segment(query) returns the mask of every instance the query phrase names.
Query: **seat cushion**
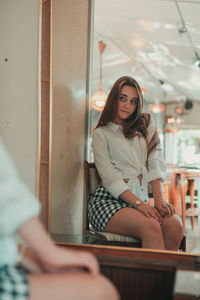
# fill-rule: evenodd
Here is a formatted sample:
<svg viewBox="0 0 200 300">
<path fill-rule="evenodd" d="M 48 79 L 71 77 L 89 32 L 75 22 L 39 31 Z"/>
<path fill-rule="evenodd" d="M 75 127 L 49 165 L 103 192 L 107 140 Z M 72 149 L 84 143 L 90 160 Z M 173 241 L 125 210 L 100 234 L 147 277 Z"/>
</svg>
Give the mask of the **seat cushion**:
<svg viewBox="0 0 200 300">
<path fill-rule="evenodd" d="M 106 232 L 96 232 L 96 233 L 105 237 L 107 241 L 111 241 L 128 242 L 140 242 L 140 239 L 134 237 L 122 235 L 121 234 Z"/>
</svg>

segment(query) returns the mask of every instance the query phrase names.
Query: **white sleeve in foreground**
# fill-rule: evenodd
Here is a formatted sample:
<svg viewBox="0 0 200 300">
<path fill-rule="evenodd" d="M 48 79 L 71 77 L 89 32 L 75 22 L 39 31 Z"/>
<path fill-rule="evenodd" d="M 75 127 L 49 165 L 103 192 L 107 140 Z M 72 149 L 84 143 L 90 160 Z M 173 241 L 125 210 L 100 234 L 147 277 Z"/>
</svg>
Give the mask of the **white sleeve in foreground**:
<svg viewBox="0 0 200 300">
<path fill-rule="evenodd" d="M 23 182 L 19 179 L 17 172 L 11 159 L 1 143 L 0 144 L 0 237 L 4 237 L 9 235 L 17 231 L 22 224 L 32 217 L 37 216 L 40 211 L 40 204 L 38 200 L 29 190 Z"/>
</svg>

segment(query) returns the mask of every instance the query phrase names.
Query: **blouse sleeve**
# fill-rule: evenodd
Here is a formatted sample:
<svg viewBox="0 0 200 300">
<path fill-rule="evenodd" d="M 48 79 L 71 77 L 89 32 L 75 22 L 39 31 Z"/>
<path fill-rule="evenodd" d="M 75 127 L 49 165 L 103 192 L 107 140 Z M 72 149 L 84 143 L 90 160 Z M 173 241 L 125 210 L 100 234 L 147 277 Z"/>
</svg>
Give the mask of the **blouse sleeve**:
<svg viewBox="0 0 200 300">
<path fill-rule="evenodd" d="M 123 180 L 120 173 L 116 170 L 111 162 L 109 154 L 108 146 L 105 135 L 99 128 L 94 131 L 92 138 L 92 142 L 94 157 L 95 164 L 97 168 L 99 174 L 102 181 L 102 185 L 110 192 L 113 197 L 117 198 L 125 191 L 129 189 L 128 186 Z"/>
<path fill-rule="evenodd" d="M 40 211 L 40 206 L 39 202 L 36 198 L 28 189 L 25 185 L 20 179 L 12 162 L 11 159 L 4 148 L 0 141 L 0 238 L 10 235 L 17 231 L 20 226 L 30 218 L 38 215 Z"/>
<path fill-rule="evenodd" d="M 166 165 L 163 157 L 163 153 L 161 145 L 159 145 L 161 144 L 157 145 L 155 150 L 151 151 L 148 157 L 147 161 L 147 165 L 149 173 L 149 182 L 153 181 L 157 179 L 161 179 L 163 181 L 165 180 L 166 174 Z M 150 142 L 155 132 L 156 128 L 155 124 L 152 118 L 151 117 L 150 123 L 148 129 L 148 134 L 147 141 Z"/>
</svg>

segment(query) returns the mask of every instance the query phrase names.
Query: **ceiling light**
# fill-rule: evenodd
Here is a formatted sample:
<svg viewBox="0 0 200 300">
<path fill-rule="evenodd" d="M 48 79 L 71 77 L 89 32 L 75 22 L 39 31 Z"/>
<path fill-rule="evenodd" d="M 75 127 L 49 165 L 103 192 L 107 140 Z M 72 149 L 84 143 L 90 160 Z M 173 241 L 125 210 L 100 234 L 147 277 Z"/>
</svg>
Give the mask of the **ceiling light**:
<svg viewBox="0 0 200 300">
<path fill-rule="evenodd" d="M 103 91 L 104 87 L 102 79 L 102 54 L 106 47 L 106 44 L 101 41 L 98 44 L 99 51 L 100 55 L 100 80 L 98 84 L 98 88 L 97 92 L 95 92 L 92 96 L 91 101 L 92 99 L 92 109 L 97 110 L 95 111 L 101 112 L 103 109 L 105 105 L 107 98 L 107 94 Z"/>
<path fill-rule="evenodd" d="M 176 122 L 178 125 L 182 124 L 183 120 L 179 118 L 176 118 Z"/>
<path fill-rule="evenodd" d="M 181 34 L 183 34 L 187 32 L 187 26 L 186 28 L 185 23 L 183 23 L 181 27 L 178 23 L 177 27 L 178 25 L 178 32 Z"/>
<path fill-rule="evenodd" d="M 175 122 L 175 118 L 173 116 L 169 115 L 168 115 L 165 117 L 166 123 L 170 124 L 174 124 Z"/>
<path fill-rule="evenodd" d="M 100 112 L 103 110 L 105 104 L 107 99 L 107 95 L 103 90 L 103 83 L 101 80 L 98 85 L 98 90 L 97 92 L 93 94 L 92 99 L 92 108 L 97 111 Z"/>
<path fill-rule="evenodd" d="M 159 113 L 164 111 L 165 110 L 165 106 L 161 104 L 150 104 L 148 107 L 149 111 L 152 111 L 154 113 Z"/>
<path fill-rule="evenodd" d="M 177 0 L 175 0 L 175 4 L 177 8 L 181 21 L 181 28 L 179 25 L 178 28 L 179 33 L 186 33 L 191 46 L 192 47 L 194 51 L 195 57 L 194 65 L 200 68 L 200 57 L 197 51 L 192 39 L 189 31 L 187 27 L 182 14 L 178 3 Z"/>
<path fill-rule="evenodd" d="M 175 108 L 176 113 L 179 115 L 183 115 L 183 108 L 178 106 L 178 107 Z"/>
<path fill-rule="evenodd" d="M 194 65 L 200 68 L 200 60 L 196 60 L 194 63 Z"/>
<path fill-rule="evenodd" d="M 197 52 L 196 50 L 195 52 L 195 58 L 194 65 L 200 68 L 200 57 L 198 53 Z"/>
<path fill-rule="evenodd" d="M 171 128 L 165 127 L 164 130 L 165 133 L 174 133 L 174 134 L 178 132 L 179 131 L 178 127 Z"/>
<path fill-rule="evenodd" d="M 164 95 L 162 88 L 161 88 L 164 83 L 165 82 L 159 79 L 158 82 L 157 91 L 159 94 L 155 99 L 154 103 L 149 105 L 148 107 L 149 111 L 153 112 L 154 113 L 160 113 L 164 111 L 165 110 L 165 106 L 164 104 L 160 104 L 159 98 L 160 99 L 164 100 L 163 99 L 163 95 Z"/>
<path fill-rule="evenodd" d="M 176 117 L 171 115 L 166 115 L 165 118 L 165 123 L 164 132 L 167 133 L 177 133 L 177 132 L 179 129 L 179 124 L 180 126 L 183 122 L 183 121 L 180 117 Z"/>
</svg>

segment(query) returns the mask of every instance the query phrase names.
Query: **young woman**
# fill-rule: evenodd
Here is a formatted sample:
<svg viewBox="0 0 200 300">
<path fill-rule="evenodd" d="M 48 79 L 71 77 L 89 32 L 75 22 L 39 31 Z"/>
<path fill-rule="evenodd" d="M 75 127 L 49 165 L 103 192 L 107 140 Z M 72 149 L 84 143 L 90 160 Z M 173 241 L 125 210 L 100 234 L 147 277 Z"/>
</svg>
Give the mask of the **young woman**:
<svg viewBox="0 0 200 300">
<path fill-rule="evenodd" d="M 98 187 L 88 204 L 88 208 L 89 220 L 94 229 L 98 231 L 105 231 L 137 237 L 141 239 L 143 248 L 178 250 L 179 245 L 183 234 L 182 225 L 179 217 L 175 215 L 174 207 L 164 199 L 162 188 L 162 183 L 165 179 L 166 169 L 158 136 L 156 127 L 150 115 L 146 113 L 142 113 L 143 105 L 143 97 L 140 86 L 133 78 L 125 76 L 118 79 L 114 84 L 108 96 L 106 104 L 95 129 L 93 133 L 93 146 L 94 160 L 102 182 Z M 149 205 L 148 188 L 148 183 L 151 183 L 153 192 L 154 202 L 154 206 Z"/>
<path fill-rule="evenodd" d="M 38 216 L 40 209 L 39 201 L 33 196 L 19 178 L 10 159 L 0 142 L 0 299 L 3 300 L 51 300 L 83 299 L 88 300 L 99 299 L 111 299 L 115 300 L 119 299 L 117 291 L 111 283 L 99 273 L 99 267 L 96 258 L 90 253 L 57 247 L 51 240 L 47 234 L 37 216 Z M 19 234 L 30 248 L 23 246 L 19 248 L 23 254 L 19 260 L 16 234 Z"/>
</svg>

